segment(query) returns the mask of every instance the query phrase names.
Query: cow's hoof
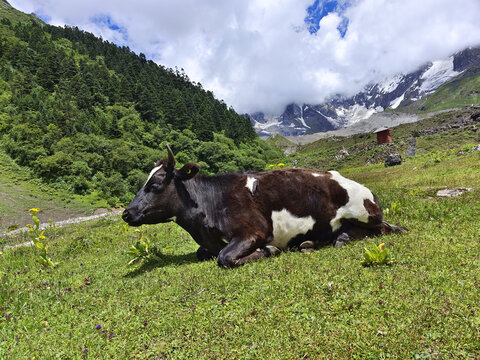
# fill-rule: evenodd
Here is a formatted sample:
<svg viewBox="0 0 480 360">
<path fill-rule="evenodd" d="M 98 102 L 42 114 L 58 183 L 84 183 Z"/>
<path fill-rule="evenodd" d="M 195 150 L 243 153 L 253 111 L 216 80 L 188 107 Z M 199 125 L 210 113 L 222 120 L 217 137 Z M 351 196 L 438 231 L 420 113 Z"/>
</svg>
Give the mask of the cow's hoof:
<svg viewBox="0 0 480 360">
<path fill-rule="evenodd" d="M 199 261 L 203 261 L 210 260 L 215 258 L 215 255 L 209 252 L 206 248 L 200 247 L 199 249 L 198 247 L 196 254 L 197 258 Z"/>
<path fill-rule="evenodd" d="M 299 245 L 300 249 L 314 248 L 314 244 L 313 241 L 308 240 L 303 242 Z"/>
<path fill-rule="evenodd" d="M 275 256 L 281 253 L 280 249 L 276 247 L 271 245 L 268 245 L 265 247 L 269 254 L 269 256 Z"/>
<path fill-rule="evenodd" d="M 336 248 L 340 248 L 344 246 L 346 243 L 347 242 L 340 241 L 336 240 L 338 241 L 335 241 L 334 247 Z"/>
<path fill-rule="evenodd" d="M 340 248 L 344 246 L 349 240 L 350 239 L 347 233 L 341 233 L 337 238 L 334 243 L 334 247 L 336 248 Z"/>
<path fill-rule="evenodd" d="M 316 250 L 312 247 L 308 248 L 302 248 L 300 251 L 303 253 L 308 253 L 313 252 Z"/>
</svg>

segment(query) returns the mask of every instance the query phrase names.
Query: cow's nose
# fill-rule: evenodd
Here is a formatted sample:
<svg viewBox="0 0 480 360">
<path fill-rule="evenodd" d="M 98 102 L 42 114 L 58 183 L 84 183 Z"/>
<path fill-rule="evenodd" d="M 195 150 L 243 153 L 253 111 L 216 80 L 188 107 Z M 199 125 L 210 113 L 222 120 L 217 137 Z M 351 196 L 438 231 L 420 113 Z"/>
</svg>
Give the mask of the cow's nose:
<svg viewBox="0 0 480 360">
<path fill-rule="evenodd" d="M 125 209 L 122 214 L 122 219 L 126 222 L 128 222 L 130 218 L 131 220 L 131 215 L 128 209 Z"/>
</svg>

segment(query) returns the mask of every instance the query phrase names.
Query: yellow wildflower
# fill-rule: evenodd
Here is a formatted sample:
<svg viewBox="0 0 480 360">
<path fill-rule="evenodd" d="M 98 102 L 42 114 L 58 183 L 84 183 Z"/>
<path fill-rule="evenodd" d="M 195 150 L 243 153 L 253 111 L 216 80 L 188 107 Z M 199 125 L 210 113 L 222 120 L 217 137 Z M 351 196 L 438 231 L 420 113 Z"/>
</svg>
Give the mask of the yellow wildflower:
<svg viewBox="0 0 480 360">
<path fill-rule="evenodd" d="M 382 244 L 378 245 L 380 251 L 383 251 L 385 244 L 386 243 L 380 243 Z"/>
<path fill-rule="evenodd" d="M 41 211 L 37 208 L 32 208 L 28 210 L 30 213 L 35 214 L 39 213 Z"/>
<path fill-rule="evenodd" d="M 285 164 L 283 163 L 279 163 L 278 166 L 281 167 L 285 166 Z"/>
</svg>

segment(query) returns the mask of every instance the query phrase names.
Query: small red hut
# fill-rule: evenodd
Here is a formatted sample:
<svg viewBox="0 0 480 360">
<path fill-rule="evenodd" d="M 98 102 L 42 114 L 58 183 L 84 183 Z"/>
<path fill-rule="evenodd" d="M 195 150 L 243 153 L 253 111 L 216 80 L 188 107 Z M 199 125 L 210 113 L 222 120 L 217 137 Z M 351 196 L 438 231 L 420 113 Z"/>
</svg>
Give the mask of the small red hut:
<svg viewBox="0 0 480 360">
<path fill-rule="evenodd" d="M 389 143 L 392 142 L 392 138 L 390 134 L 390 129 L 386 127 L 382 127 L 373 132 L 377 134 L 377 144 Z"/>
</svg>

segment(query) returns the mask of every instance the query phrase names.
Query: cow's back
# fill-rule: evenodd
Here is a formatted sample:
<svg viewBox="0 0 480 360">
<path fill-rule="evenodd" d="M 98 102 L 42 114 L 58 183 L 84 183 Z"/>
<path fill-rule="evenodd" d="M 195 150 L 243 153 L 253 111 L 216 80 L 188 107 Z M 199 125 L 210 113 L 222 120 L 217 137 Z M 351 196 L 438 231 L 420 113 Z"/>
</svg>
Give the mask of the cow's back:
<svg viewBox="0 0 480 360">
<path fill-rule="evenodd" d="M 356 219 L 362 222 L 368 222 L 369 213 L 364 204 L 365 200 L 374 202 L 373 194 L 364 186 L 342 176 L 337 172 L 329 172 L 304 169 L 284 169 L 275 171 L 246 174 L 245 186 L 251 194 L 256 206 L 269 224 L 273 238 L 272 245 L 283 248 L 297 244 L 303 240 L 329 241 L 334 232 L 340 228 L 343 219 L 347 218 Z"/>
</svg>

